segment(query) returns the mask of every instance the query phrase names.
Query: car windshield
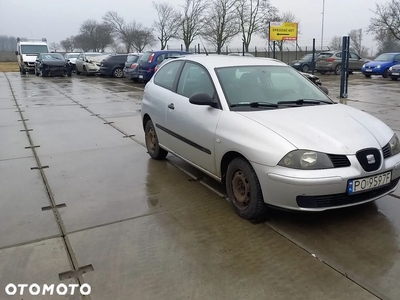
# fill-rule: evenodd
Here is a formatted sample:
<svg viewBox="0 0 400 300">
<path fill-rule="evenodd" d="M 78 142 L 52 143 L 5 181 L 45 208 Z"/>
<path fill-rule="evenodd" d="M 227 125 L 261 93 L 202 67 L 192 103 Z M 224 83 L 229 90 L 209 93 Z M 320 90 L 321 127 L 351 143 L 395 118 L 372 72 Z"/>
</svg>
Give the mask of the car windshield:
<svg viewBox="0 0 400 300">
<path fill-rule="evenodd" d="M 70 58 L 77 58 L 79 55 L 79 53 L 75 53 L 77 54 L 68 54 L 67 57 Z"/>
<path fill-rule="evenodd" d="M 325 103 L 333 103 L 323 92 L 307 79 L 291 67 L 281 66 L 238 66 L 234 67 L 222 67 L 215 70 L 223 90 L 228 103 L 231 106 L 238 107 L 253 103 L 266 103 L 274 105 L 289 101 L 295 101 L 304 100 L 299 104 L 304 104 L 306 99 L 308 103 L 314 104 Z M 256 108 L 262 108 L 261 106 Z"/>
<path fill-rule="evenodd" d="M 312 58 L 312 54 L 308 54 L 304 56 L 299 60 L 304 61 L 310 61 Z M 316 54 L 315 57 L 317 56 Z"/>
<path fill-rule="evenodd" d="M 129 55 L 127 58 L 127 62 L 130 63 L 136 63 L 138 60 L 139 56 L 137 55 Z"/>
<path fill-rule="evenodd" d="M 317 56 L 320 58 L 328 58 L 333 56 L 333 53 L 321 53 Z"/>
<path fill-rule="evenodd" d="M 100 56 L 105 54 L 102 53 L 86 53 L 86 56 L 91 57 Z"/>
<path fill-rule="evenodd" d="M 382 54 L 378 56 L 375 60 L 376 61 L 392 61 L 395 55 L 391 54 Z"/>
<path fill-rule="evenodd" d="M 43 60 L 64 60 L 63 56 L 60 54 L 52 53 L 48 53 L 50 54 L 43 54 L 42 57 Z"/>
<path fill-rule="evenodd" d="M 24 54 L 38 54 L 45 53 L 49 52 L 47 45 L 21 45 L 21 53 Z"/>
</svg>

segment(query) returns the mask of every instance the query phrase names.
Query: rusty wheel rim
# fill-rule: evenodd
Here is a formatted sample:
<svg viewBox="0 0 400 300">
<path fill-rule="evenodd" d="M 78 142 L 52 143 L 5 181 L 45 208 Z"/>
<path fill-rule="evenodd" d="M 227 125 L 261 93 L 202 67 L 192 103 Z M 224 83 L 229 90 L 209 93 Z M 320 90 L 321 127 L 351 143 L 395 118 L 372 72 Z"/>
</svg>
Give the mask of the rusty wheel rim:
<svg viewBox="0 0 400 300">
<path fill-rule="evenodd" d="M 250 204 L 251 195 L 250 188 L 250 184 L 248 179 L 244 172 L 239 169 L 234 171 L 234 173 L 232 177 L 232 193 L 233 191 L 235 205 L 240 209 L 243 210 L 247 208 Z"/>
<path fill-rule="evenodd" d="M 156 135 L 154 130 L 153 127 L 150 127 L 147 133 L 146 138 L 146 142 L 148 150 L 153 153 L 154 151 L 155 153 L 156 145 Z"/>
</svg>

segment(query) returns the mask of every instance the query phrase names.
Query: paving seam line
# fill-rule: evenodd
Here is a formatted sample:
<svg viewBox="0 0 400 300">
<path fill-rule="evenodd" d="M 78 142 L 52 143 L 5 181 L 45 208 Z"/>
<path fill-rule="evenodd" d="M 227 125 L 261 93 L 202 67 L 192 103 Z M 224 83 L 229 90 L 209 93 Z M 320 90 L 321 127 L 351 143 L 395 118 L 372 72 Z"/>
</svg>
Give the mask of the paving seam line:
<svg viewBox="0 0 400 300">
<path fill-rule="evenodd" d="M 78 267 L 78 263 L 74 252 L 68 238 L 63 221 L 56 205 L 54 197 L 42 166 L 41 162 L 34 146 L 35 145 L 33 141 L 25 119 L 24 118 L 22 110 L 19 105 L 10 81 L 6 73 L 3 73 L 8 83 L 14 101 L 18 110 L 25 129 L 25 132 L 32 150 L 37 166 L 37 168 L 41 176 L 43 183 L 45 187 L 47 196 L 58 226 L 60 231 L 62 240 L 67 253 L 67 255 L 70 265 L 73 270 L 77 275 L 74 279 L 79 286 L 82 286 L 85 282 L 83 278 L 82 274 L 79 273 L 80 268 Z M 87 300 L 91 300 L 90 295 L 86 296 L 82 295 L 81 299 Z"/>
</svg>

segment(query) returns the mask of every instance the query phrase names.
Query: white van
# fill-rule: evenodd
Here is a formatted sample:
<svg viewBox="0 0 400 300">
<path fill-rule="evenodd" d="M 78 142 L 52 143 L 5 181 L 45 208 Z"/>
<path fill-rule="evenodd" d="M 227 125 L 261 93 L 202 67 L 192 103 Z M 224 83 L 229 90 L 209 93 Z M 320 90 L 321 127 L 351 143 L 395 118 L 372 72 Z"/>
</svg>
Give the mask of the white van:
<svg viewBox="0 0 400 300">
<path fill-rule="evenodd" d="M 35 68 L 35 63 L 37 55 L 41 53 L 48 53 L 49 51 L 46 38 L 38 39 L 33 39 L 17 38 L 17 51 L 14 52 L 17 56 L 19 66 L 21 75 L 27 72 L 34 72 Z"/>
</svg>

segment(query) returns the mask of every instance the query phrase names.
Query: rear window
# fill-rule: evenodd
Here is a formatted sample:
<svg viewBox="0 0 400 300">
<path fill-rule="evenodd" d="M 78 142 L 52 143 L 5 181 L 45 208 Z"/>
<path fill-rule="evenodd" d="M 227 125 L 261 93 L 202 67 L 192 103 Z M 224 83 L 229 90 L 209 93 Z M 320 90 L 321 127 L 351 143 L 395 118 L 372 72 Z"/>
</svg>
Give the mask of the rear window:
<svg viewBox="0 0 400 300">
<path fill-rule="evenodd" d="M 138 60 L 139 56 L 137 55 L 129 55 L 127 58 L 127 62 L 130 63 L 136 63 Z"/>
<path fill-rule="evenodd" d="M 154 53 L 151 52 L 148 52 L 144 53 L 142 57 L 141 57 L 139 61 L 142 62 L 147 62 L 152 54 Z"/>
</svg>

